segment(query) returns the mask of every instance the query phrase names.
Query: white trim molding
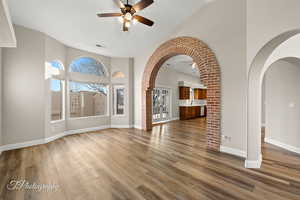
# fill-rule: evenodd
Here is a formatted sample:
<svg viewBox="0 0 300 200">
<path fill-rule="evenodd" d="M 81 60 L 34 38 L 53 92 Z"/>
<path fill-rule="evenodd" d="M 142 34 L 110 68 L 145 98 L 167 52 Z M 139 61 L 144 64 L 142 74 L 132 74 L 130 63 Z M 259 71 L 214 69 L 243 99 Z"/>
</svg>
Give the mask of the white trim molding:
<svg viewBox="0 0 300 200">
<path fill-rule="evenodd" d="M 260 168 L 262 163 L 262 156 L 261 154 L 259 160 L 245 160 L 245 168 L 251 168 L 255 169 L 256 168 Z"/>
<path fill-rule="evenodd" d="M 83 133 L 88 132 L 95 131 L 99 130 L 108 129 L 111 127 L 108 125 L 103 125 L 103 126 L 88 128 L 80 129 L 72 130 L 68 130 L 64 132 L 65 134 L 66 135 L 70 135 Z"/>
<path fill-rule="evenodd" d="M 236 156 L 244 158 L 246 158 L 246 152 L 238 149 L 228 147 L 224 146 L 221 145 L 220 147 L 220 151 L 224 153 L 225 153 Z"/>
<path fill-rule="evenodd" d="M 42 144 L 46 144 L 53 141 L 68 135 L 78 134 L 88 132 L 106 129 L 110 128 L 109 124 L 104 126 L 102 126 L 96 127 L 83 129 L 71 130 L 65 131 L 62 133 L 57 134 L 53 136 L 41 139 L 34 140 L 20 143 L 11 144 L 0 146 L 0 152 L 11 150 L 24 148 Z"/>
<path fill-rule="evenodd" d="M 269 138 L 265 138 L 264 142 L 265 140 L 265 142 L 279 147 L 295 153 L 300 154 L 300 148 L 296 147 L 280 142 L 280 141 Z"/>
<path fill-rule="evenodd" d="M 10 144 L 5 145 L 1 146 L 1 151 L 5 151 L 17 149 L 33 146 L 43 144 L 45 144 L 45 139 L 36 139 L 38 140 L 34 140 L 20 143 Z"/>
<path fill-rule="evenodd" d="M 111 125 L 111 128 L 124 128 L 125 129 L 132 128 L 135 126 L 133 125 Z"/>
<path fill-rule="evenodd" d="M 142 126 L 140 125 L 135 124 L 134 127 L 136 129 L 142 130 Z"/>
<path fill-rule="evenodd" d="M 179 120 L 179 117 L 176 117 L 166 120 L 155 122 L 152 123 L 153 125 L 158 124 L 165 123 L 173 121 Z"/>
</svg>

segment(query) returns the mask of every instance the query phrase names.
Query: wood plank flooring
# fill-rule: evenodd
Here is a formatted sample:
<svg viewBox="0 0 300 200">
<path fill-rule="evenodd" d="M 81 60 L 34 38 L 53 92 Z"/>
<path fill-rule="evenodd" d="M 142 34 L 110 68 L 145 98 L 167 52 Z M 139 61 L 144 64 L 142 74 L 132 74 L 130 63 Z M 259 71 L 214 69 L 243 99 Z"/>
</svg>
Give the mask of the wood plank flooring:
<svg viewBox="0 0 300 200">
<path fill-rule="evenodd" d="M 205 118 L 185 121 L 177 121 L 161 125 L 155 126 L 152 132 L 146 132 L 134 129 L 110 129 L 65 137 L 45 145 L 38 146 L 5 152 L 0 156 L 0 199 L 7 200 L 82 200 L 198 200 L 254 200 L 258 199 L 269 200 L 300 200 L 300 157 L 294 154 L 271 145 L 263 144 L 263 153 L 264 159 L 262 168 L 257 170 L 251 170 L 243 168 L 244 160 L 227 154 L 207 151 L 205 147 Z M 11 191 L 6 188 L 7 183 L 13 179 L 21 180 L 26 179 L 29 183 L 48 184 L 59 184 L 57 192 L 39 192 L 28 190 Z"/>
</svg>

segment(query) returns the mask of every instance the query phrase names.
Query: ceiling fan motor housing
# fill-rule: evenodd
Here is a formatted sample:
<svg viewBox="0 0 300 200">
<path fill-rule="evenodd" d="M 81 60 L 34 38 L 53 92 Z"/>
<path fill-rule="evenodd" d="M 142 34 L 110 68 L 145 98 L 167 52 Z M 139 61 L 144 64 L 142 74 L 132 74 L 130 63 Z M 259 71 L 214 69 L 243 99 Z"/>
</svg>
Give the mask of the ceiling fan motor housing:
<svg viewBox="0 0 300 200">
<path fill-rule="evenodd" d="M 135 14 L 136 12 L 134 8 L 133 9 L 132 5 L 128 4 L 123 5 L 126 7 L 122 8 L 121 7 L 121 12 L 125 15 L 127 13 L 131 13 L 131 15 Z"/>
</svg>

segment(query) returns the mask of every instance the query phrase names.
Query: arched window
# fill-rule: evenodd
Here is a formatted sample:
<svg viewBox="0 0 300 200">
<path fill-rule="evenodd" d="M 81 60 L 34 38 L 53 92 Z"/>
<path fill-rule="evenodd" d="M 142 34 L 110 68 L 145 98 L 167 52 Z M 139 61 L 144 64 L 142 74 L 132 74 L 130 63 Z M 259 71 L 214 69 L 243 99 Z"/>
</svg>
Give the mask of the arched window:
<svg viewBox="0 0 300 200">
<path fill-rule="evenodd" d="M 82 57 L 73 61 L 70 65 L 70 72 L 77 72 L 89 75 L 104 76 L 106 75 L 105 71 L 105 67 L 99 62 L 96 60 L 92 58 L 86 57 Z"/>
<path fill-rule="evenodd" d="M 64 70 L 64 68 L 61 62 L 57 61 L 52 61 L 48 62 L 50 66 L 59 70 Z"/>
<path fill-rule="evenodd" d="M 70 107 L 69 114 L 70 118 L 76 118 L 108 115 L 108 93 L 109 89 L 108 85 L 109 83 L 107 75 L 105 66 L 98 61 L 92 58 L 88 57 L 81 57 L 72 61 L 69 67 L 69 101 Z M 82 77 L 80 74 L 86 75 Z"/>
</svg>

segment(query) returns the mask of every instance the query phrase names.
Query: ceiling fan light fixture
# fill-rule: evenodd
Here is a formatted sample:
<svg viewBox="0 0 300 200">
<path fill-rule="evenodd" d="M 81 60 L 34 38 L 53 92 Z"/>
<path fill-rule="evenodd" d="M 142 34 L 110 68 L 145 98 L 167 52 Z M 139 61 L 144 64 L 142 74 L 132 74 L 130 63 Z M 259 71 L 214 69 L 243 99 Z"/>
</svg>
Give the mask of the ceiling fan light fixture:
<svg viewBox="0 0 300 200">
<path fill-rule="evenodd" d="M 134 25 L 135 24 L 138 22 L 134 17 L 132 21 Z"/>
<path fill-rule="evenodd" d="M 129 28 L 131 24 L 129 23 L 131 22 L 127 21 L 125 23 L 125 27 Z"/>
<path fill-rule="evenodd" d="M 124 16 L 122 16 L 118 18 L 119 22 L 123 24 L 124 22 Z"/>
<path fill-rule="evenodd" d="M 133 17 L 131 13 L 129 12 L 127 12 L 124 16 L 125 19 L 129 21 L 131 21 Z"/>
</svg>

